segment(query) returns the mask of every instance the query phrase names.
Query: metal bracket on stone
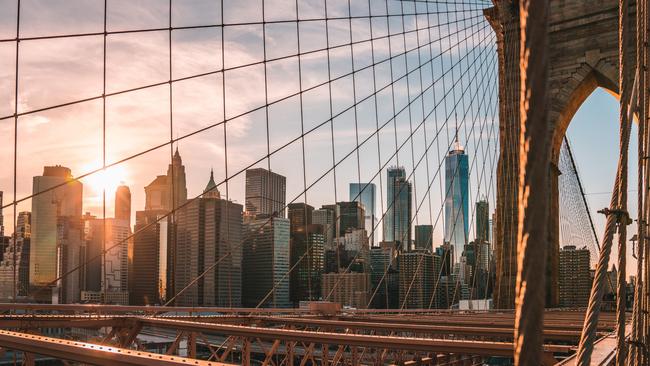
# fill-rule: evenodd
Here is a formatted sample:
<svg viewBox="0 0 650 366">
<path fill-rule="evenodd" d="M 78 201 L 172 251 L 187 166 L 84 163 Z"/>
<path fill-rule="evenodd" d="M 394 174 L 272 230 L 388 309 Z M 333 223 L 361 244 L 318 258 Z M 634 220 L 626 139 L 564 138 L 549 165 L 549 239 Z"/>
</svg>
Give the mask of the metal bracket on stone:
<svg viewBox="0 0 650 366">
<path fill-rule="evenodd" d="M 617 224 L 623 224 L 628 225 L 632 224 L 633 220 L 630 218 L 629 213 L 625 210 L 619 209 L 611 210 L 607 208 L 602 209 L 597 211 L 597 212 L 606 215 L 604 216 L 615 215 L 616 217 Z"/>
</svg>

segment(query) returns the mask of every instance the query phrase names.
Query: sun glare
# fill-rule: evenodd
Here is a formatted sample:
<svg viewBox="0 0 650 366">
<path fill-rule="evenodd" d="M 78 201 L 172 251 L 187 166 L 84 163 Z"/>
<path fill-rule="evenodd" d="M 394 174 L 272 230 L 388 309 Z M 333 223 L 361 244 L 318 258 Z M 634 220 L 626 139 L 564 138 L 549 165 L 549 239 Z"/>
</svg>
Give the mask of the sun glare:
<svg viewBox="0 0 650 366">
<path fill-rule="evenodd" d="M 122 165 L 117 165 L 101 170 L 82 179 L 85 188 L 87 187 L 93 191 L 99 193 L 106 189 L 106 195 L 110 195 L 114 194 L 118 186 L 125 183 L 126 177 L 126 170 Z M 88 169 L 84 171 L 90 171 L 93 169 Z"/>
</svg>

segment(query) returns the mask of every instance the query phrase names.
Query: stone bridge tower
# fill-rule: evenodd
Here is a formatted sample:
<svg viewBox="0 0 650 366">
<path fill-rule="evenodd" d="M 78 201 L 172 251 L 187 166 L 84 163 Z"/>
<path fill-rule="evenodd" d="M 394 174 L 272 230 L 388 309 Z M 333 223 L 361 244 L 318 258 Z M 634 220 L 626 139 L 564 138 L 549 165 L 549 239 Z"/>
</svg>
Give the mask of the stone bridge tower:
<svg viewBox="0 0 650 366">
<path fill-rule="evenodd" d="M 551 184 L 549 248 L 547 249 L 546 298 L 547 307 L 558 306 L 559 221 L 558 184 L 559 171 L 557 167 L 560 148 L 568 126 L 573 116 L 580 106 L 597 87 L 602 87 L 618 97 L 618 55 L 618 0 L 550 0 L 549 35 L 549 108 L 548 131 L 553 142 L 552 153 L 552 165 L 549 170 Z M 493 0 L 494 6 L 483 12 L 497 34 L 497 47 L 499 60 L 500 154 L 497 170 L 497 206 L 495 216 L 496 233 L 495 242 L 496 280 L 494 292 L 495 308 L 514 308 L 515 286 L 517 271 L 518 176 L 519 172 L 519 111 L 520 89 L 519 66 L 519 17 L 517 0 Z M 628 39 L 629 50 L 626 70 L 633 69 L 636 63 L 635 2 L 630 0 L 629 19 L 629 29 L 633 32 Z"/>
</svg>

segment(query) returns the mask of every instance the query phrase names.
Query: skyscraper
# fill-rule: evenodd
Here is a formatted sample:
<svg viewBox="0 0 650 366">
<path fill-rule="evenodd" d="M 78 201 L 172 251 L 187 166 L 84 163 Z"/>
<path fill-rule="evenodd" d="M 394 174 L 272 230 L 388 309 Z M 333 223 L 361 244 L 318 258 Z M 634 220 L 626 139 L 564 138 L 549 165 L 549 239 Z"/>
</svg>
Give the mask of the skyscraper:
<svg viewBox="0 0 650 366">
<path fill-rule="evenodd" d="M 165 217 L 166 211 L 162 210 L 145 210 L 136 212 L 135 234 L 133 238 L 132 263 L 129 275 L 131 282 L 129 292 L 131 305 L 145 305 L 164 304 L 173 294 L 173 276 L 172 259 L 173 251 L 170 245 L 174 230 L 167 217 Z"/>
<path fill-rule="evenodd" d="M 465 153 L 463 148 L 456 139 L 454 147 L 445 158 L 445 242 L 449 243 L 453 249 L 453 263 L 458 263 L 465 246 L 468 242 L 469 218 L 468 205 L 469 193 L 468 186 L 469 182 L 468 157 Z"/>
<path fill-rule="evenodd" d="M 349 200 L 360 202 L 363 204 L 365 212 L 365 228 L 368 232 L 370 236 L 370 242 L 371 246 L 375 246 L 378 242 L 374 240 L 380 236 L 374 233 L 377 220 L 376 215 L 376 187 L 374 183 L 349 183 Z"/>
<path fill-rule="evenodd" d="M 29 294 L 29 255 L 31 231 L 31 212 L 19 212 L 17 219 L 16 233 L 11 239 L 5 250 L 3 258 L 0 262 L 0 300 L 6 301 L 14 299 L 14 273 L 16 277 L 15 289 L 17 297 L 26 296 Z M 14 254 L 15 256 L 15 270 L 14 267 Z"/>
<path fill-rule="evenodd" d="M 243 206 L 221 198 L 216 190 L 212 174 L 203 196 L 192 201 L 178 211 L 176 218 L 176 248 L 174 276 L 175 288 L 178 294 L 176 304 L 180 306 L 214 306 L 237 307 L 241 306 Z M 195 284 L 185 289 L 193 280 L 199 278 Z M 214 268 L 209 268 L 218 262 Z"/>
<path fill-rule="evenodd" d="M 408 309 L 428 309 L 433 302 L 433 287 L 435 284 L 437 273 L 434 269 L 437 264 L 435 260 L 436 256 L 427 251 L 412 251 L 408 252 L 403 252 L 398 255 L 399 283 L 399 306 Z"/>
<path fill-rule="evenodd" d="M 476 238 L 478 242 L 490 242 L 490 223 L 489 208 L 489 204 L 487 200 L 481 200 L 476 203 L 475 213 L 476 219 Z"/>
<path fill-rule="evenodd" d="M 167 176 L 165 175 L 158 175 L 149 185 L 145 186 L 145 210 L 154 210 L 169 211 L 168 197 Z"/>
<path fill-rule="evenodd" d="M 177 148 L 172 159 L 172 163 L 168 165 L 167 175 L 158 175 L 150 184 L 145 187 L 146 200 L 145 206 L 145 210 L 160 210 L 169 211 L 180 206 L 187 201 L 187 194 L 185 170 L 181 157 Z"/>
<path fill-rule="evenodd" d="M 0 191 L 0 239 L 1 241 L 4 236 L 4 226 L 3 209 L 2 211 L 3 203 L 3 191 Z"/>
<path fill-rule="evenodd" d="M 433 252 L 432 242 L 433 236 L 433 225 L 415 225 L 415 248 L 418 249 L 427 250 Z"/>
<path fill-rule="evenodd" d="M 574 246 L 565 246 L 559 253 L 559 280 L 560 306 L 567 307 L 583 307 L 587 306 L 590 294 L 592 284 L 592 280 L 590 276 L 590 252 L 587 248 L 578 249 Z"/>
<path fill-rule="evenodd" d="M 295 269 L 291 272 L 290 279 L 290 295 L 291 301 L 297 305 L 299 301 L 312 299 L 320 293 L 320 275 L 322 274 L 324 266 L 324 244 L 325 238 L 322 225 L 312 225 L 312 219 L 314 208 L 304 203 L 293 203 L 288 205 L 288 215 L 290 223 L 290 266 Z"/>
<path fill-rule="evenodd" d="M 4 257 L 3 256 L 6 250 L 6 248 L 10 243 L 10 237 L 5 237 L 4 234 L 3 209 L 2 211 L 3 201 L 3 193 L 4 192 L 0 191 L 0 259 L 1 261 Z"/>
<path fill-rule="evenodd" d="M 378 247 L 371 248 L 370 253 L 370 272 L 372 287 L 375 294 L 372 300 L 372 307 L 382 309 L 397 308 L 399 300 L 399 277 L 397 269 L 397 260 L 395 259 L 396 251 L 384 242 Z"/>
<path fill-rule="evenodd" d="M 357 229 L 365 229 L 365 211 L 363 205 L 357 201 L 350 202 L 339 202 L 337 203 L 339 214 L 338 220 L 339 222 L 338 226 L 339 228 L 338 236 L 340 237 L 350 230 Z"/>
<path fill-rule="evenodd" d="M 315 224 L 320 225 L 323 227 L 325 239 L 325 249 L 331 249 L 335 247 L 334 240 L 335 240 L 337 231 L 336 222 L 337 222 L 336 217 L 337 216 L 335 208 L 327 207 L 322 207 L 321 209 L 317 209 L 312 212 L 312 223 Z"/>
<path fill-rule="evenodd" d="M 309 224 L 306 228 L 291 233 L 290 252 L 290 264 L 293 269 L 290 275 L 290 297 L 292 302 L 297 306 L 301 300 L 317 300 L 321 291 L 321 276 L 324 271 L 324 238 L 322 226 L 320 225 Z"/>
<path fill-rule="evenodd" d="M 254 307 L 261 303 L 261 307 L 290 307 L 290 283 L 288 274 L 290 266 L 290 223 L 288 219 L 277 217 L 266 217 L 262 216 L 245 223 L 244 228 L 243 273 L 243 291 L 242 304 L 246 307 Z"/>
<path fill-rule="evenodd" d="M 36 301 L 50 301 L 54 304 L 73 303 L 79 302 L 81 286 L 83 283 L 83 276 L 76 268 L 84 262 L 83 254 L 84 236 L 84 231 L 83 222 L 80 216 L 58 216 L 56 226 L 56 231 L 55 242 L 57 247 L 53 257 L 56 259 L 56 276 L 66 274 L 62 279 L 58 280 L 52 289 L 51 298 L 47 296 Z M 45 294 L 45 292 L 38 292 L 37 290 L 36 294 Z M 32 263 L 30 255 L 30 266 Z"/>
<path fill-rule="evenodd" d="M 312 224 L 312 217 L 314 209 L 313 207 L 307 204 L 303 203 L 292 203 L 288 205 L 288 217 L 290 221 L 291 227 L 291 233 L 301 232 L 305 230 L 306 226 Z"/>
<path fill-rule="evenodd" d="M 115 219 L 127 221 L 127 227 L 131 227 L 131 193 L 129 187 L 125 185 L 120 185 L 117 189 L 115 195 Z"/>
<path fill-rule="evenodd" d="M 42 176 L 34 176 L 33 181 L 32 218 L 32 233 L 30 249 L 30 285 L 41 287 L 49 284 L 66 268 L 70 269 L 79 265 L 80 250 L 83 234 L 81 218 L 83 184 L 73 179 L 70 169 L 62 166 L 46 166 Z M 77 270 L 61 282 L 62 286 L 77 286 L 77 299 L 79 275 Z M 75 297 L 63 296 L 69 301 L 75 301 Z M 59 185 L 59 187 L 46 192 L 46 190 Z M 76 292 L 71 288 L 70 293 Z"/>
<path fill-rule="evenodd" d="M 167 175 L 168 209 L 172 210 L 179 207 L 187 201 L 187 194 L 186 181 L 185 168 L 178 150 L 177 147 L 172 158 L 172 162 L 168 166 Z"/>
<path fill-rule="evenodd" d="M 276 212 L 279 217 L 285 217 L 286 187 L 286 179 L 284 176 L 274 173 L 262 168 L 246 169 L 246 187 L 245 208 L 247 213 L 252 215 L 261 214 L 272 215 Z"/>
<path fill-rule="evenodd" d="M 406 251 L 410 250 L 411 234 L 412 196 L 412 188 L 411 183 L 407 181 L 405 171 L 403 167 L 392 167 L 387 170 L 387 201 L 386 212 L 383 223 L 384 231 L 384 241 L 391 242 L 399 242 L 402 250 Z"/>
<path fill-rule="evenodd" d="M 127 220 L 110 218 L 102 219 L 86 214 L 84 218 L 85 245 L 87 262 L 84 267 L 85 283 L 83 290 L 82 297 L 93 298 L 101 298 L 102 295 L 107 295 L 103 302 L 110 302 L 128 306 L 128 239 L 131 231 Z M 102 252 L 105 248 L 106 252 L 102 257 Z"/>
<path fill-rule="evenodd" d="M 372 292 L 370 277 L 369 273 L 356 273 L 330 273 L 322 275 L 322 296 L 323 300 L 337 302 L 344 306 L 348 306 L 359 309 L 363 309 L 368 308 L 370 299 Z"/>
<path fill-rule="evenodd" d="M 138 234 L 133 237 L 133 243 L 131 269 L 130 302 L 134 304 L 152 304 L 163 303 L 175 293 L 176 245 L 176 227 L 174 218 L 177 214 L 166 216 L 172 210 L 179 207 L 187 201 L 187 194 L 185 168 L 177 148 L 165 175 L 159 175 L 149 184 L 145 188 L 145 211 L 137 211 L 135 230 Z"/>
<path fill-rule="evenodd" d="M 27 238 L 31 238 L 31 216 L 32 218 L 31 212 L 27 211 L 23 211 L 18 213 L 16 225 L 16 236 Z"/>
</svg>

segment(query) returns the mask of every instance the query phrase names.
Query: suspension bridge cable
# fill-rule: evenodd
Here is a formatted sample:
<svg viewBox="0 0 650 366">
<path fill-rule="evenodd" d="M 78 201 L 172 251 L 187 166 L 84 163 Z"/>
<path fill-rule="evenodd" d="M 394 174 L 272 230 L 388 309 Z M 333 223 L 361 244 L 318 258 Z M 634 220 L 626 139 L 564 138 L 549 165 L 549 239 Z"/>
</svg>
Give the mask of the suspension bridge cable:
<svg viewBox="0 0 650 366">
<path fill-rule="evenodd" d="M 266 297 L 258 303 L 258 307 L 267 299 L 279 284 L 286 280 L 287 275 L 284 275 L 276 282 L 272 289 L 268 292 Z M 371 232 L 371 236 L 375 232 L 377 227 L 383 220 L 387 213 L 391 208 L 395 201 L 391 202 L 382 216 Z M 374 180 L 375 177 L 381 173 L 381 172 L 394 156 L 396 157 L 398 149 L 402 148 L 398 146 L 396 150 L 392 155 L 386 162 L 382 167 L 382 169 L 377 171 L 371 180 Z M 414 101 L 411 101 L 386 122 L 383 125 L 380 129 L 382 129 L 389 123 L 398 115 L 404 111 Z M 343 273 L 347 273 L 350 269 L 352 265 L 357 258 L 360 253 L 356 253 L 358 254 L 352 259 L 347 267 Z M 331 295 L 340 282 L 341 278 L 340 277 L 334 285 L 332 289 L 324 299 L 328 299 Z M 304 254 L 289 270 L 290 273 L 297 266 L 298 262 L 302 261 L 304 257 Z M 431 88 L 435 85 L 435 80 L 429 87 L 420 94 L 421 95 L 427 90 Z M 354 151 L 352 151 L 336 164 L 338 165 Z M 370 136 L 360 144 L 363 145 L 371 136 Z M 402 144 L 402 146 L 406 143 L 406 139 Z M 400 187 L 400 192 L 404 188 Z M 424 65 L 420 65 L 417 67 L 421 67 Z M 376 131 L 372 134 L 380 132 Z M 452 46 L 448 49 L 451 50 Z M 321 178 L 325 176 L 324 174 Z M 443 75 L 441 78 L 445 76 Z"/>
<path fill-rule="evenodd" d="M 13 252 L 12 256 L 13 268 L 13 287 L 12 289 L 13 301 L 16 301 L 17 293 L 16 285 L 17 281 L 16 266 L 16 244 L 18 237 L 16 233 L 17 227 L 17 207 L 16 203 L 17 189 L 17 170 L 18 138 L 18 116 L 19 94 L 19 68 L 20 42 L 16 41 L 15 48 L 14 102 L 14 113 L 13 115 L 14 123 L 13 176 L 13 230 L 12 239 Z M 20 38 L 21 1 L 19 0 L 17 2 L 16 31 L 16 38 Z M 3 207 L 0 207 L 0 212 Z"/>
<path fill-rule="evenodd" d="M 177 137 L 173 139 L 172 143 L 176 143 L 183 140 L 240 118 L 298 96 L 301 92 L 296 92 L 279 98 L 269 103 L 262 106 L 255 107 L 226 119 L 208 125 Z M 315 90 L 322 86 L 341 80 L 351 75 L 355 72 L 360 72 L 377 66 L 387 61 L 391 58 L 399 57 L 416 49 L 413 48 L 365 66 L 314 85 L 304 89 L 303 93 Z M 64 183 L 56 184 L 40 191 L 23 197 L 1 207 L 3 209 L 33 198 L 39 195 L 56 189 L 64 186 L 71 181 L 78 181 L 101 171 L 104 169 L 100 168 L 82 174 L 70 179 Z M 189 80 L 193 78 L 231 71 L 246 67 L 261 65 L 263 61 L 218 70 L 186 77 L 173 79 L 172 83 Z M 171 142 L 164 142 L 106 165 L 106 168 L 110 168 L 166 146 Z M 84 102 L 101 98 L 101 96 L 75 101 L 20 113 L 16 113 L 18 117 Z M 124 90 L 117 92 L 107 94 L 106 97 L 118 95 L 131 92 L 169 84 L 169 80 L 139 87 Z M 277 61 L 302 55 L 311 54 L 318 51 L 309 51 L 289 56 L 285 56 L 269 60 L 267 62 Z M 331 117 L 335 118 L 341 115 L 349 109 L 349 108 Z M 373 40 L 380 40 L 390 36 L 380 36 Z M 482 15 L 472 16 L 472 19 L 481 19 Z M 384 91 L 388 86 L 384 86 L 376 92 Z M 447 36 L 440 39 L 433 40 L 432 42 L 437 42 L 450 36 Z M 345 45 L 333 46 L 332 49 L 347 46 Z M 367 101 L 366 97 L 358 102 Z M 373 39 L 359 42 L 369 42 Z M 321 126 L 316 126 L 312 131 L 316 129 Z M 5 118 L 13 118 L 13 115 Z M 319 51 L 324 51 L 328 48 L 326 48 Z"/>
<path fill-rule="evenodd" d="M 177 141 L 180 140 L 180 138 L 175 139 L 175 141 Z M 176 209 L 182 208 L 181 207 L 178 207 Z M 237 174 L 240 174 L 241 173 L 241 171 L 238 173 Z M 277 152 L 277 150 L 273 152 Z M 265 157 L 265 158 L 268 158 L 268 157 Z M 138 233 L 135 233 L 134 235 Z M 110 251 L 110 248 L 109 248 Z M 308 132 L 309 133 L 309 132 Z M 285 146 L 286 146 L 286 145 Z M 279 149 L 278 149 L 279 150 Z M 232 177 L 231 178 L 232 178 Z M 162 219 L 162 218 L 161 218 Z"/>
<path fill-rule="evenodd" d="M 326 298 L 326 299 L 330 297 L 336 287 L 339 282 L 340 284 L 340 279 L 339 279 L 332 290 L 330 292 Z M 351 261 L 350 263 L 346 269 L 345 269 L 344 273 L 346 273 L 350 270 L 352 263 Z M 383 221 L 384 218 L 386 214 L 385 212 L 383 216 L 382 214 L 382 218 L 378 221 L 380 222 Z M 386 271 L 382 277 L 382 281 L 383 281 L 383 277 L 384 279 L 389 268 L 387 268 Z M 411 174 L 407 177 L 407 181 L 409 179 L 413 172 L 411 172 Z M 411 219 L 408 220 L 412 223 L 413 220 Z M 451 148 L 451 144 L 450 143 L 449 148 Z M 429 184 L 429 188 L 430 186 L 432 182 L 430 183 Z M 402 144 L 403 145 L 404 145 L 406 141 Z M 420 158 L 420 162 L 422 159 L 423 158 Z M 440 167 L 440 165 L 438 168 L 439 171 Z M 356 259 L 357 256 L 352 260 Z M 400 190 L 401 191 L 403 188 L 400 189 Z M 392 265 L 392 261 L 391 259 L 391 263 Z M 391 207 L 387 208 L 390 209 L 390 208 Z M 379 224 L 378 222 L 377 226 Z M 457 107 L 457 104 L 456 105 Z M 421 207 L 421 204 L 420 205 Z M 409 224 L 410 226 L 410 223 Z M 376 226 L 375 227 L 376 229 Z M 373 230 L 374 232 L 374 229 Z M 381 284 L 381 281 L 380 282 Z M 375 292 L 376 294 L 376 291 Z M 374 295 L 373 296 L 374 298 Z"/>
<path fill-rule="evenodd" d="M 593 346 L 596 339 L 596 331 L 607 273 L 607 269 L 612 246 L 614 233 L 620 225 L 625 225 L 624 220 L 627 220 L 626 216 L 619 208 L 622 194 L 620 191 L 622 187 L 621 180 L 627 180 L 627 175 L 624 168 L 628 155 L 631 124 L 627 117 L 621 120 L 620 127 L 620 151 L 616 177 L 614 183 L 610 206 L 610 210 L 604 210 L 607 215 L 607 219 L 605 229 L 601 243 L 601 248 L 589 299 L 589 305 L 586 313 L 577 355 L 577 365 L 582 366 L 590 365 Z M 634 92 L 637 88 L 633 87 L 633 95 L 625 98 L 623 106 L 637 97 Z"/>
<path fill-rule="evenodd" d="M 438 168 L 429 184 L 429 190 L 431 186 L 431 185 L 440 171 L 442 165 L 440 162 Z M 380 283 L 383 282 L 387 274 L 388 270 L 391 267 L 388 267 L 385 271 L 381 278 Z M 436 220 L 436 224 L 437 222 L 440 217 L 442 210 L 443 209 L 440 209 Z M 378 290 L 378 288 L 376 288 L 371 298 L 371 302 L 372 300 L 376 294 Z M 443 128 L 441 128 L 436 135 L 436 138 L 433 139 L 437 141 L 437 137 L 442 129 Z M 428 149 L 432 146 L 433 142 L 433 141 L 427 146 L 427 150 Z M 418 212 L 423 202 L 422 200 L 418 206 Z M 451 141 L 448 146 L 448 150 L 452 146 Z M 443 98 L 440 102 L 444 101 L 445 97 L 443 97 Z M 429 114 L 429 115 L 437 108 L 433 107 L 435 108 Z M 448 115 L 447 120 L 447 122 L 450 116 L 451 115 Z M 394 258 L 392 258 L 390 264 L 392 264 L 392 260 L 394 260 Z M 383 218 L 383 215 L 381 220 L 380 218 L 380 223 Z M 447 92 L 445 96 L 449 94 Z M 375 228 L 380 224 L 378 223 L 376 227 Z"/>
</svg>

